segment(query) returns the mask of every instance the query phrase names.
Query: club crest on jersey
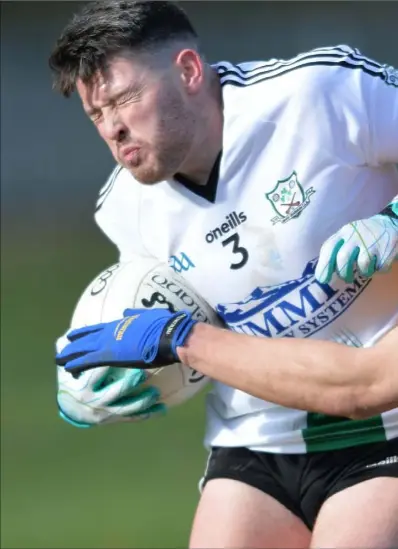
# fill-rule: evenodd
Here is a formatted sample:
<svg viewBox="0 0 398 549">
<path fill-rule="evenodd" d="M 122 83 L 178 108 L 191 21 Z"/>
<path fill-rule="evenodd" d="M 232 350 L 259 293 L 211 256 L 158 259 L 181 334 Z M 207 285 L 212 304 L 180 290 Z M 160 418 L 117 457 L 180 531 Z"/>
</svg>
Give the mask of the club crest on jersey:
<svg viewBox="0 0 398 549">
<path fill-rule="evenodd" d="M 290 220 L 298 217 L 302 212 L 310 203 L 310 197 L 315 191 L 312 187 L 306 190 L 304 190 L 298 179 L 295 170 L 289 177 L 279 180 L 274 188 L 269 192 L 264 194 L 271 204 L 277 215 L 271 219 L 272 224 L 275 224 L 279 222 L 285 223 Z"/>
<path fill-rule="evenodd" d="M 393 86 L 398 87 L 398 69 L 396 69 L 392 66 L 385 66 L 384 71 L 384 78 L 386 83 Z"/>
</svg>

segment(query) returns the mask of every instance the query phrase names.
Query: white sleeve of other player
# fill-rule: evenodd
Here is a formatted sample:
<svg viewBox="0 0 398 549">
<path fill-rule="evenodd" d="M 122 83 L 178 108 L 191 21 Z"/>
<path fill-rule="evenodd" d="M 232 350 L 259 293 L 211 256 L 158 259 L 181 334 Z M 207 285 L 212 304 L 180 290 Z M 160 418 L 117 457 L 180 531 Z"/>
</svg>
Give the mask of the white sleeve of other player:
<svg viewBox="0 0 398 549">
<path fill-rule="evenodd" d="M 377 76 L 361 70 L 363 97 L 368 119 L 369 129 L 369 143 L 367 152 L 368 163 L 373 166 L 377 166 L 385 164 L 398 164 L 398 70 L 390 66 L 386 66 L 375 68 L 379 72 Z"/>
<path fill-rule="evenodd" d="M 381 165 L 398 163 L 398 70 L 390 66 L 381 64 L 366 57 L 356 49 L 346 46 L 338 46 L 329 50 L 334 54 L 329 62 L 314 63 L 313 67 L 308 69 L 301 88 L 301 104 L 295 112 L 290 108 L 290 123 L 302 128 L 306 128 L 306 139 L 316 139 L 343 161 L 355 166 L 366 165 L 376 167 Z"/>
<path fill-rule="evenodd" d="M 385 164 L 391 164 L 398 163 L 398 71 L 390 66 L 381 64 L 364 56 L 356 49 L 349 48 L 349 52 L 339 71 L 341 78 L 341 84 L 338 77 L 333 88 L 336 94 L 336 101 L 341 101 L 347 105 L 346 116 L 351 117 L 357 116 L 357 142 L 361 149 L 366 164 L 375 167 Z"/>
</svg>

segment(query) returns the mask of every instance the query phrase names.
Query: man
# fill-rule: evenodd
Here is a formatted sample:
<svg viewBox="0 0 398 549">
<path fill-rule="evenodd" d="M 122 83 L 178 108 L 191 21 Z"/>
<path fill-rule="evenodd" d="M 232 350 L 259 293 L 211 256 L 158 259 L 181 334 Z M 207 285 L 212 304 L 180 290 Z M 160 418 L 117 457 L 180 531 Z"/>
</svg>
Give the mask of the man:
<svg viewBox="0 0 398 549">
<path fill-rule="evenodd" d="M 397 342 L 398 294 L 398 174 L 398 71 L 373 61 L 348 46 L 316 49 L 289 60 L 234 65 L 225 61 L 209 67 L 201 54 L 197 35 L 183 12 L 170 2 L 92 2 L 66 27 L 50 59 L 56 86 L 67 97 L 76 87 L 85 111 L 120 164 L 99 194 L 96 222 L 119 249 L 122 262 L 137 253 L 172 262 L 221 315 L 229 331 L 194 323 L 188 312 L 126 310 L 126 320 L 79 329 L 67 335 L 70 343 L 57 353 L 57 363 L 75 375 L 87 369 L 109 364 L 141 369 L 182 360 L 217 380 L 208 401 L 207 446 L 212 449 L 202 486 L 203 490 L 190 542 L 190 547 L 387 547 L 398 543 L 398 409 L 371 418 L 367 416 L 396 406 L 396 359 L 391 361 Z M 152 413 L 153 403 L 146 391 L 139 414 Z"/>
</svg>

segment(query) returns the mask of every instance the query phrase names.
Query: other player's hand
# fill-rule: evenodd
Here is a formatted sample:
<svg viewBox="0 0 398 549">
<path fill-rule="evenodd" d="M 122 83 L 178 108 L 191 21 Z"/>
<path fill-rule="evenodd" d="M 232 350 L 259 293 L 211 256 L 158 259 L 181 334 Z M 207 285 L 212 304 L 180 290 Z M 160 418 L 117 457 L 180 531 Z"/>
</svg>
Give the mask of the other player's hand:
<svg viewBox="0 0 398 549">
<path fill-rule="evenodd" d="M 326 241 L 322 246 L 315 274 L 316 278 L 323 283 L 329 283 L 335 273 L 347 283 L 353 282 L 355 270 L 364 277 L 372 277 L 377 271 L 387 272 L 398 257 L 398 219 L 384 215 L 379 214 L 370 218 L 349 223 Z"/>
<path fill-rule="evenodd" d="M 57 371 L 58 388 L 57 393 L 57 402 L 60 417 L 72 425 L 79 427 L 88 427 L 119 422 L 135 422 L 166 413 L 166 406 L 159 401 L 159 390 L 146 384 L 147 376 L 145 370 L 108 367 L 110 366 L 100 367 L 74 376 L 62 367 L 58 366 Z M 65 336 L 57 340 L 58 351 L 65 345 Z"/>
<path fill-rule="evenodd" d="M 179 361 L 176 348 L 183 345 L 193 326 L 196 322 L 188 311 L 180 311 L 176 313 L 172 313 L 164 309 L 127 309 L 124 313 L 124 318 L 116 321 L 88 326 L 68 332 L 67 337 L 70 343 L 56 355 L 56 365 L 64 366 L 67 371 L 75 375 L 83 371 L 101 366 L 112 366 L 144 369 L 156 366 L 166 366 Z"/>
</svg>

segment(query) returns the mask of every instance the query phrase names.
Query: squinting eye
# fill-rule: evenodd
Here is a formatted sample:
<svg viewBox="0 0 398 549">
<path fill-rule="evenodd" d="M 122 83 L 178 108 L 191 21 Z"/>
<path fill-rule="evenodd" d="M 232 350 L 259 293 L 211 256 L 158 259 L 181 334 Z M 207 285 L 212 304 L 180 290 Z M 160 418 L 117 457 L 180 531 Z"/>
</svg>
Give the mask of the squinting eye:
<svg viewBox="0 0 398 549">
<path fill-rule="evenodd" d="M 125 104 L 129 102 L 131 99 L 131 97 L 127 97 L 122 99 L 121 98 L 118 102 L 119 107 L 120 106 Z"/>
<path fill-rule="evenodd" d="M 98 114 L 91 115 L 90 118 L 93 123 L 98 123 L 102 116 L 99 112 Z"/>
<path fill-rule="evenodd" d="M 120 106 L 121 106 L 128 103 L 134 103 L 139 101 L 141 96 L 142 95 L 138 92 L 137 91 L 130 93 L 130 94 L 120 98 L 117 104 Z"/>
</svg>

